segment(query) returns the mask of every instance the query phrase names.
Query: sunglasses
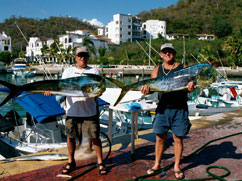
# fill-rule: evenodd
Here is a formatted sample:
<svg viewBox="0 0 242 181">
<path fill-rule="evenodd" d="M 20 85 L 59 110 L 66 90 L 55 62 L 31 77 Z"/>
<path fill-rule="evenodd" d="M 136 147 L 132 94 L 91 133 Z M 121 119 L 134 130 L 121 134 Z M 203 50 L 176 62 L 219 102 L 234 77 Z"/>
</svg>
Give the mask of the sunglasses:
<svg viewBox="0 0 242 181">
<path fill-rule="evenodd" d="M 170 53 L 175 54 L 175 51 L 171 49 L 164 49 L 161 51 L 163 54 Z"/>
<path fill-rule="evenodd" d="M 82 52 L 80 53 L 78 53 L 77 56 L 80 57 L 88 58 L 89 57 L 88 53 Z"/>
</svg>

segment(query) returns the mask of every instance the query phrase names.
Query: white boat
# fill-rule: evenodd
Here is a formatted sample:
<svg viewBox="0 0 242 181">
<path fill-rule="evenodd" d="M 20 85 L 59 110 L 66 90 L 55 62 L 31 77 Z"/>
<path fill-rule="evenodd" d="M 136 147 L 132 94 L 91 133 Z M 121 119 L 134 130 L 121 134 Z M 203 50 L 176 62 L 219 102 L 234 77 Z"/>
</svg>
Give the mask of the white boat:
<svg viewBox="0 0 242 181">
<path fill-rule="evenodd" d="M 200 92 L 200 95 L 196 96 L 193 101 L 188 101 L 189 111 L 189 113 L 193 115 L 196 114 L 204 115 L 208 115 L 225 112 L 228 111 L 236 110 L 238 108 L 242 107 L 242 99 L 241 95 L 242 91 L 242 82 L 240 81 L 223 81 L 221 82 L 217 82 L 212 84 L 204 89 Z"/>
<path fill-rule="evenodd" d="M 26 59 L 22 58 L 16 58 L 13 63 L 12 69 L 15 71 L 16 70 L 23 70 L 27 68 L 27 63 Z"/>
<path fill-rule="evenodd" d="M 64 119 L 56 119 L 60 116 L 64 114 L 64 110 L 60 106 L 53 96 L 50 97 L 39 94 L 22 93 L 15 99 L 21 107 L 23 107 L 26 112 L 26 118 L 20 118 L 16 111 L 10 111 L 4 116 L 0 117 L 0 140 L 1 152 L 0 154 L 7 158 L 20 155 L 27 154 L 54 149 L 57 149 L 66 146 L 66 138 L 64 134 Z M 8 91 L 4 89 L 0 91 Z M 45 107 L 44 110 L 41 106 Z"/>
<path fill-rule="evenodd" d="M 13 75 L 14 77 L 18 77 L 25 78 L 23 77 L 27 78 L 34 77 L 36 74 L 36 70 L 31 70 L 33 71 L 29 70 L 13 70 Z"/>
<path fill-rule="evenodd" d="M 0 132 L 1 152 L 2 155 L 6 157 L 18 156 L 28 154 L 34 153 L 42 151 L 54 150 L 66 146 L 66 140 L 63 134 L 62 129 L 61 123 L 57 121 L 43 124 L 35 123 L 29 125 L 27 119 L 22 119 L 22 124 L 16 126 L 15 125 L 13 130 L 8 132 Z"/>
</svg>

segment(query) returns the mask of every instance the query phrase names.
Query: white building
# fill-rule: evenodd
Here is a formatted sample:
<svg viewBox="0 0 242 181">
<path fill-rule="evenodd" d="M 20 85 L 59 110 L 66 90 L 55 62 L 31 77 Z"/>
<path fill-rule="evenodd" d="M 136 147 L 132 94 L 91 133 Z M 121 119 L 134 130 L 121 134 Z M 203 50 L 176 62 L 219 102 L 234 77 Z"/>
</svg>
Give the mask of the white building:
<svg viewBox="0 0 242 181">
<path fill-rule="evenodd" d="M 30 39 L 28 43 L 28 46 L 26 46 L 26 56 L 29 57 L 34 56 L 41 55 L 41 49 L 43 46 L 42 41 L 37 37 L 30 37 Z"/>
<path fill-rule="evenodd" d="M 70 46 L 72 48 L 79 46 L 80 47 L 82 46 L 83 40 L 85 37 L 89 37 L 92 42 L 93 42 L 96 49 L 103 47 L 108 48 L 108 45 L 111 41 L 107 37 L 91 35 L 88 30 L 76 30 L 74 31 L 67 31 L 67 33 L 59 36 L 58 39 L 62 47 L 58 47 L 61 48 L 66 49 Z M 53 39 L 49 39 L 45 41 L 40 40 L 38 37 L 31 37 L 28 45 L 26 48 L 26 56 L 29 57 L 34 57 L 42 55 L 41 48 L 44 46 L 42 45 L 47 45 L 47 47 L 50 47 L 51 44 L 55 42 L 54 41 Z"/>
<path fill-rule="evenodd" d="M 67 49 L 70 45 L 73 49 L 73 47 L 81 46 L 84 38 L 89 36 L 89 31 L 85 30 L 77 30 L 73 31 L 67 31 L 67 34 L 61 35 L 59 37 L 60 44 L 64 45 L 63 46 L 62 48 Z"/>
<path fill-rule="evenodd" d="M 141 26 L 142 26 L 138 17 L 133 17 L 130 15 L 120 14 L 116 14 L 114 15 L 113 16 L 113 21 L 109 22 L 107 26 L 104 27 L 106 28 L 99 28 L 98 31 L 99 35 L 104 35 L 108 37 L 113 43 L 118 44 L 122 43 L 123 42 L 134 42 L 135 40 L 139 40 L 142 38 L 141 33 Z"/>
<path fill-rule="evenodd" d="M 188 34 L 176 33 L 170 33 L 172 34 L 167 34 L 166 37 L 167 40 L 172 40 L 180 38 L 187 38 L 190 36 Z"/>
<path fill-rule="evenodd" d="M 158 38 L 158 34 L 161 34 L 162 37 L 166 38 L 166 21 L 152 20 L 147 20 L 146 22 L 142 23 L 142 28 L 144 29 L 143 38 L 146 39 L 150 39 L 148 38 L 154 39 Z"/>
<path fill-rule="evenodd" d="M 6 35 L 5 32 L 2 32 L 2 35 L 0 32 L 0 52 L 4 51 L 8 51 L 11 52 L 12 50 L 11 41 L 11 37 Z"/>
<path fill-rule="evenodd" d="M 28 46 L 26 46 L 26 55 L 27 57 L 40 56 L 42 55 L 41 48 L 42 48 L 44 44 L 45 45 L 48 47 L 50 47 L 50 45 L 55 41 L 52 39 L 44 40 L 40 40 L 40 38 L 38 37 L 30 37 L 30 39 L 28 43 Z"/>
<path fill-rule="evenodd" d="M 204 34 L 196 34 L 197 38 L 200 40 L 214 40 L 215 39 L 215 35 L 210 34 L 212 35 Z"/>
</svg>

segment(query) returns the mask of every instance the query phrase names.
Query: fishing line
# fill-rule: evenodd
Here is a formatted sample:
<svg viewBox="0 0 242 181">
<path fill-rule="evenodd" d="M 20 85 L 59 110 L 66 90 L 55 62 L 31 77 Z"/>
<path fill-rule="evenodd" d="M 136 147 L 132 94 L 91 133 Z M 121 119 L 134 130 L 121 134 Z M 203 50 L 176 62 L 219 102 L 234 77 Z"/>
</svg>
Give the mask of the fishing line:
<svg viewBox="0 0 242 181">
<path fill-rule="evenodd" d="M 227 181 L 223 178 L 231 174 L 230 170 L 225 167 L 219 166 L 211 166 L 207 167 L 206 171 L 211 177 L 206 178 L 194 179 L 186 179 L 186 181 L 194 181 L 211 180 L 218 179 L 222 181 Z M 182 162 L 186 160 L 194 155 L 198 152 L 205 148 L 207 145 L 213 142 L 237 135 L 242 134 L 242 132 L 238 132 L 240 133 L 237 133 L 229 135 L 215 139 L 211 140 L 206 143 L 190 154 L 184 157 L 181 161 Z M 126 180 L 129 181 L 138 181 L 143 180 L 141 181 L 148 180 L 153 181 L 150 179 L 145 179 L 143 178 L 147 178 L 151 176 L 155 176 L 155 175 L 159 174 L 168 170 L 174 166 L 174 162 L 169 165 L 157 171 L 156 171 L 152 174 L 147 174 L 137 177 L 136 178 L 131 180 Z M 211 169 L 213 169 L 214 168 L 222 169 L 226 171 L 228 172 L 224 175 L 218 176 L 208 171 Z M 164 179 L 163 181 L 165 181 Z"/>
<path fill-rule="evenodd" d="M 111 152 L 111 149 L 112 145 L 110 140 L 107 135 L 103 132 L 101 131 L 100 133 L 102 137 L 103 135 L 104 139 L 106 139 L 109 145 L 109 149 L 108 153 L 104 159 L 103 158 L 103 163 L 108 158 Z M 77 175 L 74 176 L 67 180 L 69 181 L 76 180 L 74 179 L 78 178 L 83 175 L 87 173 L 96 168 L 98 167 L 95 165 L 91 167 L 90 168 L 82 172 L 77 174 Z"/>
</svg>

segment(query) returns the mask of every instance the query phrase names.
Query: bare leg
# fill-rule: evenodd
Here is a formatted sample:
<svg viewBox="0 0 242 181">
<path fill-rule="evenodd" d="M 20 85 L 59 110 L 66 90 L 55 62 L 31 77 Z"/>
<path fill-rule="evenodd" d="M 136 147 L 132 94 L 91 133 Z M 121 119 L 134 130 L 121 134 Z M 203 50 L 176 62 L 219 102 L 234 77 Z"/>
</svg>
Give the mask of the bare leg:
<svg viewBox="0 0 242 181">
<path fill-rule="evenodd" d="M 96 153 L 97 157 L 97 162 L 98 164 L 103 163 L 102 152 L 102 147 L 100 138 L 92 138 L 91 140 L 93 143 L 94 149 Z M 100 169 L 102 169 L 105 167 L 101 166 L 100 165 Z M 103 174 L 107 173 L 105 172 L 107 171 L 102 171 Z"/>
<path fill-rule="evenodd" d="M 77 149 L 80 148 L 80 147 L 82 143 L 82 135 L 80 135 L 76 138 L 78 139 L 76 147 Z"/>
<path fill-rule="evenodd" d="M 88 141 L 88 147 L 85 152 L 86 153 L 91 153 L 93 151 L 92 146 L 92 140 L 90 138 Z"/>
<path fill-rule="evenodd" d="M 68 154 L 68 162 L 71 163 L 76 160 L 74 158 L 74 157 L 76 146 L 75 138 L 67 138 L 67 142 Z"/>
<path fill-rule="evenodd" d="M 156 137 L 155 153 L 155 163 L 153 167 L 151 168 L 154 170 L 158 170 L 162 167 L 160 167 L 160 163 L 161 161 L 164 149 L 165 141 L 167 136 L 166 132 L 165 134 L 157 134 Z M 151 174 L 153 172 L 150 168 L 147 172 L 149 174 Z"/>
<path fill-rule="evenodd" d="M 68 156 L 68 162 L 64 167 L 62 171 L 63 174 L 67 174 L 71 172 L 74 168 L 76 164 L 75 163 L 74 155 L 76 146 L 76 139 L 74 138 L 67 138 L 67 142 Z"/>
<path fill-rule="evenodd" d="M 180 161 L 182 156 L 183 148 L 183 137 L 181 137 L 175 136 L 173 133 L 174 145 L 174 150 L 175 158 L 174 171 L 178 171 L 182 170 L 180 168 Z M 182 173 L 176 173 L 176 177 L 180 177 L 184 174 Z"/>
</svg>

